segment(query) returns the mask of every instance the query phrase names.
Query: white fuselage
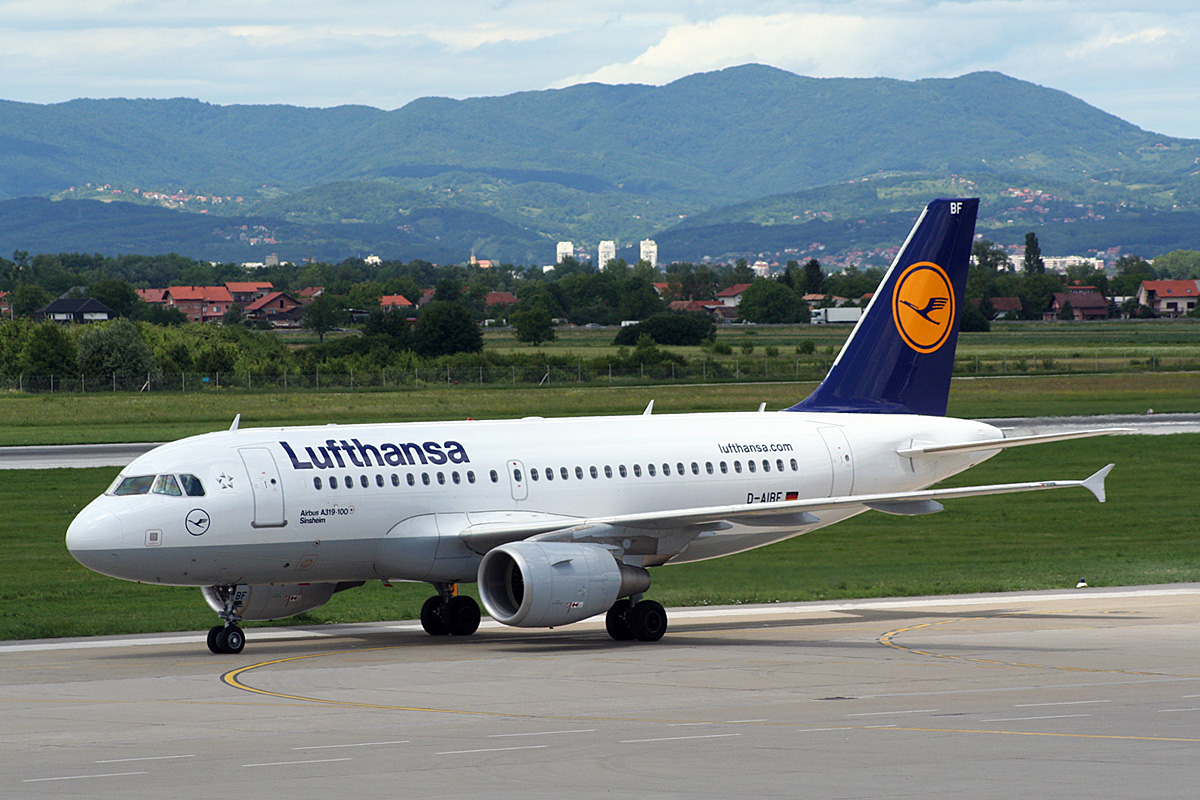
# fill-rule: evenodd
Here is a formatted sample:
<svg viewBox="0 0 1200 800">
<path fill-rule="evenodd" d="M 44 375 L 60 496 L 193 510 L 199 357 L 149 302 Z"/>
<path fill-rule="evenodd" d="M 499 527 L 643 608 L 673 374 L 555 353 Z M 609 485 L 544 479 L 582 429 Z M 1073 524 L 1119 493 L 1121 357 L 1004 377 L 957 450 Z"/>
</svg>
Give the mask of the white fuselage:
<svg viewBox="0 0 1200 800">
<path fill-rule="evenodd" d="M 72 524 L 66 540 L 71 551 L 85 565 L 104 574 L 135 581 L 195 586 L 380 580 L 473 581 L 482 555 L 458 536 L 467 526 L 526 519 L 562 519 L 564 527 L 590 517 L 922 489 L 992 456 L 993 450 L 920 460 L 898 456 L 896 451 L 916 445 L 998 439 L 1001 432 L 975 421 L 907 415 L 774 412 L 770 413 L 718 413 L 241 429 L 193 437 L 159 447 L 130 463 L 121 476 L 195 475 L 204 494 L 106 494 L 93 501 Z M 783 525 L 732 524 L 644 557 L 644 566 L 715 558 L 825 527 L 867 509 L 851 505 Z"/>
</svg>

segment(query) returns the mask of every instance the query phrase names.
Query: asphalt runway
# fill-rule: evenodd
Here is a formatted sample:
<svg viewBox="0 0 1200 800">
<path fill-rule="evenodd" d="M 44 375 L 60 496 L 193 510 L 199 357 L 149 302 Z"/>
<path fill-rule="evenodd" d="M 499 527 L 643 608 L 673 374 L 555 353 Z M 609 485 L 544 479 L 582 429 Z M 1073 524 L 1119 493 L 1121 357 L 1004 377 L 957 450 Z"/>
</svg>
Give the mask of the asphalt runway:
<svg viewBox="0 0 1200 800">
<path fill-rule="evenodd" d="M 596 621 L 557 630 L 529 632 L 489 625 L 465 639 L 427 637 L 411 622 L 300 629 L 248 629 L 248 648 L 238 656 L 211 656 L 199 633 L 0 644 L 0 796 L 7 798 L 319 797 L 564 798 L 883 798 L 1194 798 L 1200 765 L 1200 584 L 1174 586 L 678 610 L 663 641 L 652 644 L 613 642 Z"/>
</svg>

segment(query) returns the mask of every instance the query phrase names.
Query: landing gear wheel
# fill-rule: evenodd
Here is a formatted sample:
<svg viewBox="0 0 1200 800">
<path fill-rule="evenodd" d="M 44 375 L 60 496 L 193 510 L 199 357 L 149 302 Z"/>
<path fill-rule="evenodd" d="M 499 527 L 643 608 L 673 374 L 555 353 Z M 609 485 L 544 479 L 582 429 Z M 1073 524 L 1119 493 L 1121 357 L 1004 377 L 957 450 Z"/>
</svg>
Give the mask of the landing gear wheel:
<svg viewBox="0 0 1200 800">
<path fill-rule="evenodd" d="M 660 640 L 665 633 L 667 626 L 667 615 L 662 605 L 653 600 L 643 600 L 635 605 L 628 616 L 628 623 L 634 637 L 639 641 L 650 642 Z"/>
<path fill-rule="evenodd" d="M 226 628 L 222 634 L 218 634 L 218 640 L 223 637 L 224 651 L 229 654 L 238 654 L 244 649 L 245 643 L 245 634 L 237 625 L 231 625 Z"/>
<path fill-rule="evenodd" d="M 441 610 L 441 614 L 448 628 L 449 634 L 457 636 L 467 636 L 473 634 L 479 627 L 481 616 L 479 606 L 471 596 L 452 596 Z"/>
<path fill-rule="evenodd" d="M 208 631 L 207 638 L 208 647 L 213 654 L 221 654 L 225 652 L 217 645 L 217 639 L 219 635 L 224 629 L 224 625 L 218 625 L 213 627 Z"/>
<path fill-rule="evenodd" d="M 619 641 L 628 641 L 634 639 L 634 633 L 630 626 L 629 617 L 633 604 L 629 598 L 623 598 L 616 601 L 606 614 L 606 628 L 612 639 Z"/>
<path fill-rule="evenodd" d="M 426 600 L 421 609 L 420 618 L 422 626 L 429 635 L 438 636 L 447 635 L 451 632 L 450 627 L 443 613 L 443 599 L 439 596 L 433 596 Z"/>
</svg>

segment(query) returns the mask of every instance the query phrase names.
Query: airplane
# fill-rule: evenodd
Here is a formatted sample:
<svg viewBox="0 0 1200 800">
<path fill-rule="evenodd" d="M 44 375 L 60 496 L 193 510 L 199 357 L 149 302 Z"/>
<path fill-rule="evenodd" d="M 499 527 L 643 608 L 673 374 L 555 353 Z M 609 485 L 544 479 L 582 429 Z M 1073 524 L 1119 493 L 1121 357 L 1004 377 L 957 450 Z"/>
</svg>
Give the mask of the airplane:
<svg viewBox="0 0 1200 800">
<path fill-rule="evenodd" d="M 481 623 L 479 604 L 456 587 L 473 581 L 491 618 L 516 627 L 557 627 L 605 613 L 607 633 L 617 640 L 657 641 L 668 628 L 664 606 L 646 597 L 655 567 L 731 555 L 820 529 L 870 510 L 904 517 L 937 513 L 946 499 L 1082 486 L 1103 503 L 1110 464 L 1087 478 L 951 488 L 928 488 L 1011 447 L 1114 433 L 1117 429 L 1009 437 L 992 425 L 945 416 L 979 199 L 936 199 L 925 208 L 824 380 L 806 399 L 781 411 L 653 414 L 653 401 L 641 415 L 260 428 L 231 428 L 162 445 L 136 459 L 70 523 L 65 543 L 76 560 L 98 573 L 135 582 L 198 587 L 221 621 L 207 635 L 212 653 L 240 653 L 246 643 L 241 621 L 285 618 L 319 607 L 337 593 L 375 580 L 428 582 L 436 591 L 421 607 L 421 626 L 431 635 L 471 635 Z"/>
</svg>

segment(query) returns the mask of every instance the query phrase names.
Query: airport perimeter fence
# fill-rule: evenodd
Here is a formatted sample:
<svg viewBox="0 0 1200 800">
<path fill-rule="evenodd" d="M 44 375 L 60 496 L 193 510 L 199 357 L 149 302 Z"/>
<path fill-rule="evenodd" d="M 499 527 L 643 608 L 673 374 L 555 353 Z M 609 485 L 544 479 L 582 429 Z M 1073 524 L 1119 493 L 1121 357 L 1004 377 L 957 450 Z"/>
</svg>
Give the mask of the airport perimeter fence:
<svg viewBox="0 0 1200 800">
<path fill-rule="evenodd" d="M 832 364 L 832 356 L 802 358 L 742 358 L 644 364 L 628 367 L 595 367 L 582 362 L 575 365 L 507 366 L 501 365 L 445 366 L 328 373 L 166 372 L 132 375 L 124 372 L 107 375 L 0 375 L 0 393 L 212 392 L 396 390 L 439 386 L 542 387 L 761 382 L 820 381 Z M 1200 357 L 1085 353 L 1074 352 L 1059 356 L 1033 355 L 959 356 L 955 362 L 955 376 L 989 376 L 1200 371 Z"/>
</svg>

